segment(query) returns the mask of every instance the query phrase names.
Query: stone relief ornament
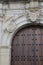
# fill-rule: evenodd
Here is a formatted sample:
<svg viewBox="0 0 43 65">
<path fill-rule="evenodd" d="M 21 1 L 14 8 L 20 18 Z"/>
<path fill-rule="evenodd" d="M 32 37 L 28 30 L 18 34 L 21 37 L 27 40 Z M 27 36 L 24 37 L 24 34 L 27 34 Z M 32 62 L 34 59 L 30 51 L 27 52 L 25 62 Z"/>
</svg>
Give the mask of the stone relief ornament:
<svg viewBox="0 0 43 65">
<path fill-rule="evenodd" d="M 15 25 L 14 21 L 13 16 L 9 16 L 9 18 L 8 16 L 3 25 L 3 29 L 4 33 L 12 33 L 14 30 Z"/>
<path fill-rule="evenodd" d="M 35 21 L 38 19 L 40 12 L 39 3 L 37 1 L 33 2 L 35 1 L 31 2 L 30 1 L 29 8 L 29 19 L 34 22 Z"/>
<path fill-rule="evenodd" d="M 7 31 L 10 33 L 14 32 L 14 28 L 16 24 L 12 21 L 14 21 L 13 19 L 9 24 L 7 28 Z"/>
</svg>

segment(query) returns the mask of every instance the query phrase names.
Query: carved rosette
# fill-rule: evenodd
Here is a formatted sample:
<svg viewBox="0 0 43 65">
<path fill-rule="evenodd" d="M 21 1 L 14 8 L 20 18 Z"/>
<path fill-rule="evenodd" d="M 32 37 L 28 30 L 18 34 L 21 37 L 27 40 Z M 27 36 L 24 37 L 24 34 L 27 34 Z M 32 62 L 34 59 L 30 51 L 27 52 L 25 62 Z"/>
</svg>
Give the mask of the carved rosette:
<svg viewBox="0 0 43 65">
<path fill-rule="evenodd" d="M 39 3 L 37 2 L 30 2 L 29 13 L 29 19 L 34 22 L 35 21 L 38 19 L 40 12 Z"/>
</svg>

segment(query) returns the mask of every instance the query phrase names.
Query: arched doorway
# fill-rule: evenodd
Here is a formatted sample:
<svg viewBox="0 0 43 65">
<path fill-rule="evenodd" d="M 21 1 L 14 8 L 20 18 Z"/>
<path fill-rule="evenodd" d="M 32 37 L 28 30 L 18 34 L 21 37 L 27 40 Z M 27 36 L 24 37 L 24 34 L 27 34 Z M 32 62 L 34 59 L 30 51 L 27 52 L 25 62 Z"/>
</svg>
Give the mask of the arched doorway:
<svg viewBox="0 0 43 65">
<path fill-rule="evenodd" d="M 41 26 L 29 26 L 31 27 L 28 26 L 26 27 L 25 27 L 18 31 L 13 38 L 12 43 L 11 56 L 11 65 L 43 65 L 43 27 Z"/>
</svg>

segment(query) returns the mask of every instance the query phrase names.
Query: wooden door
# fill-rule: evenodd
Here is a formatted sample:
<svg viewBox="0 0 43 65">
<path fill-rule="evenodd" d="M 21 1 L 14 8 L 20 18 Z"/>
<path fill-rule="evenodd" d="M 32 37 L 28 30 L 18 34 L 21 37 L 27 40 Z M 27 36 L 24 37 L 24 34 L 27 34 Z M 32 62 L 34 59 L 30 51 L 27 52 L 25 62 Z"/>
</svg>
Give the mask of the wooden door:
<svg viewBox="0 0 43 65">
<path fill-rule="evenodd" d="M 43 65 L 43 28 L 39 26 L 30 26 L 32 27 L 27 27 L 23 29 L 22 29 L 16 33 L 16 34 L 13 39 L 12 43 L 11 56 L 11 65 Z"/>
</svg>

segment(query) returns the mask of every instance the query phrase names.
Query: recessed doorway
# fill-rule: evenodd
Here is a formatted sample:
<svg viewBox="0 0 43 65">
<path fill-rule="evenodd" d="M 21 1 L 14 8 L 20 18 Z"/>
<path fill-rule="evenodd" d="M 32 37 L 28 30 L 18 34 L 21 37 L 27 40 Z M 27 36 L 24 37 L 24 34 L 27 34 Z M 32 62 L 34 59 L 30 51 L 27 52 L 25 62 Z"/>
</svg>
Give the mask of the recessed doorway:
<svg viewBox="0 0 43 65">
<path fill-rule="evenodd" d="M 39 26 L 29 26 L 31 27 L 28 26 L 26 27 L 25 27 L 18 31 L 14 36 L 12 42 L 11 55 L 11 65 L 43 65 L 43 27 Z"/>
</svg>

